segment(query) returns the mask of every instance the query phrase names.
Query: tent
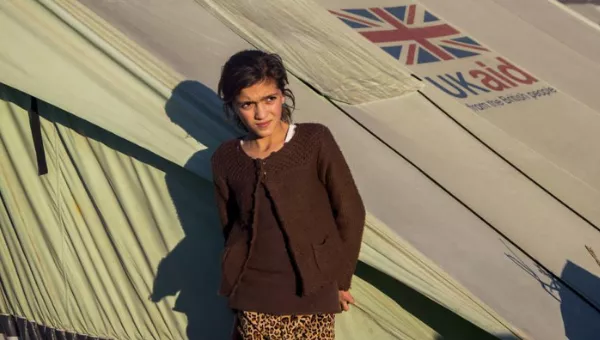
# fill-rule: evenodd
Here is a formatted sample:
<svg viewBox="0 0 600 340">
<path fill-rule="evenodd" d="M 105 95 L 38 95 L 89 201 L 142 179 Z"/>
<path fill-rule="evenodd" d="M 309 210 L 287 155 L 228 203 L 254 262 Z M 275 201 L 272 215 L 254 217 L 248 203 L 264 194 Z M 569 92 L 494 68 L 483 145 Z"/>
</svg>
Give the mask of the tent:
<svg viewBox="0 0 600 340">
<path fill-rule="evenodd" d="M 463 1 L 451 4 L 435 1 L 377 0 L 296 1 L 286 7 L 275 1 L 160 1 L 130 2 L 43 0 L 0 3 L 1 44 L 0 79 L 3 104 L 0 114 L 0 315 L 0 335 L 40 337 L 46 331 L 70 338 L 161 339 L 226 339 L 232 317 L 215 293 L 221 247 L 212 197 L 208 159 L 215 146 L 237 133 L 222 116 L 215 90 L 221 65 L 233 52 L 254 47 L 281 53 L 292 76 L 291 85 L 297 99 L 296 120 L 328 124 L 347 157 L 369 211 L 365 237 L 353 287 L 359 306 L 338 318 L 337 332 L 340 339 L 485 339 L 593 339 L 600 326 L 599 266 L 593 249 L 600 249 L 599 165 L 592 149 L 598 142 L 600 102 L 594 94 L 600 69 L 596 59 L 598 31 L 554 4 L 541 0 L 527 2 Z M 561 30 L 544 18 L 560 18 L 569 29 Z"/>
<path fill-rule="evenodd" d="M 564 4 L 571 13 L 576 16 L 583 20 L 588 22 L 591 26 L 596 26 L 600 24 L 600 5 L 596 2 L 592 1 L 576 0 L 560 0 L 560 3 Z"/>
</svg>

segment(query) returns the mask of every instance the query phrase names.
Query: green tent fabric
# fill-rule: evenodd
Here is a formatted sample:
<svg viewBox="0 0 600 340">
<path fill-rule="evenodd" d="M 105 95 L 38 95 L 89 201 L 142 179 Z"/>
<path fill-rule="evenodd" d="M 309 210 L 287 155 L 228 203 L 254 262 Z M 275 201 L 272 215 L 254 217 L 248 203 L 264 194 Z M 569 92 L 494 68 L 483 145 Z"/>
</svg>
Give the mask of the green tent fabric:
<svg viewBox="0 0 600 340">
<path fill-rule="evenodd" d="M 168 187 L 156 188 L 160 178 L 196 181 L 208 189 L 207 173 L 192 167 L 191 172 L 161 158 L 160 167 L 167 167 L 182 175 L 169 176 L 148 169 L 146 165 L 90 140 L 56 121 L 65 121 L 67 116 L 51 106 L 42 105 L 39 112 L 53 119 L 42 123 L 49 166 L 49 175 L 38 179 L 31 144 L 25 144 L 25 116 L 22 108 L 5 102 L 3 130 L 4 160 L 2 189 L 12 195 L 3 195 L 5 244 L 17 247 L 7 249 L 4 277 L 19 278 L 18 289 L 11 289 L 5 307 L 8 312 L 57 327 L 102 336 L 133 338 L 137 335 L 179 338 L 183 333 L 181 316 L 178 320 L 165 304 L 147 305 L 154 270 L 163 256 L 182 239 L 181 229 L 172 229 L 183 219 L 167 198 Z M 139 143 L 138 150 L 148 149 L 189 169 L 184 159 L 191 153 L 202 154 L 203 146 L 194 146 L 188 136 L 167 120 L 169 112 L 162 116 L 147 116 L 151 112 L 179 111 L 188 119 L 195 118 L 185 111 L 194 105 L 184 94 L 174 95 L 168 103 L 165 99 L 167 85 L 177 79 L 174 72 L 168 76 L 164 66 L 140 68 L 140 64 L 149 60 L 142 58 L 137 63 L 122 57 L 117 64 L 112 58 L 120 55 L 95 35 L 88 28 L 80 24 L 62 8 L 52 3 L 3 3 L 4 29 L 12 32 L 5 44 L 15 48 L 7 49 L 2 60 L 3 81 L 64 109 L 81 114 L 83 118 Z M 391 317 L 386 324 L 372 329 L 415 338 L 434 338 L 435 332 L 358 278 L 356 294 L 374 295 L 379 299 L 366 299 L 365 309 L 358 308 L 351 317 L 379 321 Z M 435 299 L 444 302 L 490 331 L 508 332 L 491 311 L 469 300 L 457 301 L 441 296 Z M 203 144 L 209 146 L 234 134 L 215 118 L 210 133 L 203 133 Z M 213 215 L 206 191 L 204 196 L 196 198 L 203 210 L 194 209 L 199 214 Z M 355 337 L 370 328 L 347 323 Z M 207 117 L 220 107 L 206 104 L 200 117 Z M 87 49 L 88 64 L 75 60 L 81 48 Z M 442 293 L 423 286 L 425 292 L 435 297 Z M 45 64 L 36 63 L 33 56 L 43 54 Z M 45 25 L 36 25 L 27 16 L 33 16 Z M 115 84 L 106 81 L 113 77 L 121 77 Z M 190 220 L 206 220 L 205 215 L 200 215 Z M 14 156 L 27 153 L 27 161 Z M 466 301 L 475 308 L 459 307 Z M 118 137 L 100 138 L 105 143 Z M 48 39 L 48 31 L 56 34 L 54 39 Z M 172 133 L 157 138 L 166 129 Z M 462 289 L 456 284 L 445 289 Z M 342 317 L 338 327 L 346 328 Z M 64 2 L 66 9 L 76 3 Z M 208 252 L 219 243 L 211 243 Z M 65 80 L 57 87 L 56 79 Z M 34 258 L 43 262 L 30 263 Z M 207 129 L 204 119 L 201 128 Z"/>
<path fill-rule="evenodd" d="M 222 339 L 230 329 L 231 316 L 223 299 L 217 296 L 218 258 L 222 244 L 212 200 L 212 186 L 210 182 L 160 157 L 50 105 L 41 102 L 39 108 L 49 173 L 38 177 L 33 142 L 30 138 L 28 112 L 31 97 L 3 85 L 0 137 L 2 162 L 0 181 L 2 192 L 1 234 L 3 246 L 0 276 L 9 278 L 3 288 L 1 311 L 56 328 L 90 335 L 123 339 L 178 339 L 207 333 Z M 459 314 L 480 316 L 480 324 L 486 329 L 506 334 L 507 328 L 498 322 L 497 316 L 467 294 L 454 282 L 412 248 L 389 233 L 384 226 L 370 216 L 360 259 L 423 291 L 440 302 L 461 307 Z M 354 278 L 353 292 L 360 305 L 337 319 L 338 337 L 342 339 L 436 339 L 439 334 L 369 282 L 369 275 Z M 456 316 L 456 330 L 485 333 Z"/>
<path fill-rule="evenodd" d="M 232 317 L 215 290 L 221 244 L 213 205 L 208 160 L 212 149 L 237 133 L 221 116 L 221 104 L 210 87 L 191 81 L 141 47 L 76 0 L 40 1 L 8 1 L 0 3 L 0 30 L 12 33 L 0 36 L 0 79 L 3 99 L 0 111 L 0 237 L 0 277 L 4 278 L 0 296 L 0 312 L 79 333 L 121 339 L 193 339 L 206 332 L 215 338 L 227 337 Z M 482 339 L 494 335 L 505 339 L 528 337 L 453 278 L 371 213 L 368 218 L 359 268 L 352 289 L 360 304 L 338 318 L 337 329 L 339 339 L 412 339 L 465 338 Z M 361 56 L 370 55 L 381 62 L 369 66 L 400 78 L 389 77 L 381 93 L 371 96 L 367 91 L 383 84 L 358 82 L 354 98 L 340 98 L 346 79 L 333 77 L 324 83 L 316 70 L 291 62 L 291 71 L 327 96 L 351 103 L 386 104 L 381 99 L 409 104 L 420 98 L 415 94 L 393 98 L 421 87 L 397 64 L 390 68 L 380 52 L 362 44 Z M 39 177 L 28 121 L 30 95 L 39 98 L 43 140 L 50 172 Z M 338 109 L 292 77 L 292 86 L 302 98 L 311 98 L 308 106 L 329 108 L 320 119 L 327 121 Z M 429 306 L 425 313 L 397 294 L 401 291 L 421 298 L 419 305 Z M 302 61 L 292 43 L 288 45 L 289 60 Z M 304 6 L 326 11 L 312 2 L 303 1 Z M 345 147 L 344 151 L 354 157 L 356 151 Z M 347 64 L 360 61 L 347 56 Z M 369 212 L 381 210 L 368 205 Z M 376 174 L 378 169 L 369 169 L 368 174 Z M 334 59 L 343 64 L 339 54 Z"/>
</svg>

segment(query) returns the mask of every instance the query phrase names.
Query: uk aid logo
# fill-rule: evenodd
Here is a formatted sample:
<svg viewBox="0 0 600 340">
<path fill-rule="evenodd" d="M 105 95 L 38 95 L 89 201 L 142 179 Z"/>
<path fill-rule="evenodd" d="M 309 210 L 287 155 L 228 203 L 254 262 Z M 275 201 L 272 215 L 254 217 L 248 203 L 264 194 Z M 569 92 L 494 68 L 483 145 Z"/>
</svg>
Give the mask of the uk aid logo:
<svg viewBox="0 0 600 340">
<path fill-rule="evenodd" d="M 406 6 L 361 8 L 330 10 L 332 14 L 367 39 L 381 48 L 391 56 L 419 74 L 425 74 L 437 69 L 437 74 L 424 76 L 423 78 L 447 94 L 456 98 L 465 99 L 475 96 L 504 91 L 535 84 L 538 79 L 487 48 L 477 41 L 444 22 L 421 6 L 411 4 Z M 527 92 L 510 96 L 503 97 L 504 102 L 527 100 Z"/>
</svg>

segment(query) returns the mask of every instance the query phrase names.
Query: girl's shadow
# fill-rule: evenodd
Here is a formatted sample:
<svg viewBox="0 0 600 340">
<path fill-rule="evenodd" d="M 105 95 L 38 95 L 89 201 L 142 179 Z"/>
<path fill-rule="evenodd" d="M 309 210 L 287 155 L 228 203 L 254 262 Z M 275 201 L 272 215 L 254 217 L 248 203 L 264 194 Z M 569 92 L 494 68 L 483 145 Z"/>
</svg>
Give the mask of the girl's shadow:
<svg viewBox="0 0 600 340">
<path fill-rule="evenodd" d="M 175 88 L 165 108 L 170 119 L 184 129 L 188 135 L 207 147 L 207 149 L 196 153 L 189 159 L 184 168 L 179 168 L 166 174 L 166 183 L 185 235 L 184 239 L 161 261 L 158 268 L 151 298 L 155 303 L 167 296 L 177 295 L 175 306 L 176 311 L 186 314 L 188 322 L 187 333 L 190 340 L 208 339 L 230 339 L 233 315 L 226 305 L 226 299 L 217 295 L 220 277 L 220 256 L 224 242 L 214 201 L 213 185 L 210 179 L 210 157 L 216 148 L 222 141 L 234 137 L 237 132 L 224 123 L 221 101 L 213 91 L 198 82 L 192 81 L 184 81 Z"/>
</svg>

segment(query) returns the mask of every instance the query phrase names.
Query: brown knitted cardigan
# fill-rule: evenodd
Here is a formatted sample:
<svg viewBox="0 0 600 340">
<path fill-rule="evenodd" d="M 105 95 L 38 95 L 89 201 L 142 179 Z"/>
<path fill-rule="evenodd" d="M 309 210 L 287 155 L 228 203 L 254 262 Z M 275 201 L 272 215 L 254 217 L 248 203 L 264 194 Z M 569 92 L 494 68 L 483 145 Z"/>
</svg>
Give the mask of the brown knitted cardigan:
<svg viewBox="0 0 600 340">
<path fill-rule="evenodd" d="M 256 204 L 262 203 L 254 201 L 258 180 L 262 177 L 269 194 L 273 200 L 277 218 L 288 240 L 292 259 L 300 275 L 302 295 L 308 295 L 329 282 L 337 282 L 339 290 L 348 290 L 357 262 L 365 221 L 365 209 L 348 166 L 329 129 L 321 124 L 297 124 L 295 135 L 283 148 L 264 159 L 254 160 L 244 153 L 238 140 L 231 140 L 221 145 L 212 156 L 212 165 L 217 203 L 226 242 L 222 260 L 222 273 L 220 295 L 227 296 L 233 294 L 244 270 L 254 242 L 252 227 L 256 219 Z"/>
</svg>

